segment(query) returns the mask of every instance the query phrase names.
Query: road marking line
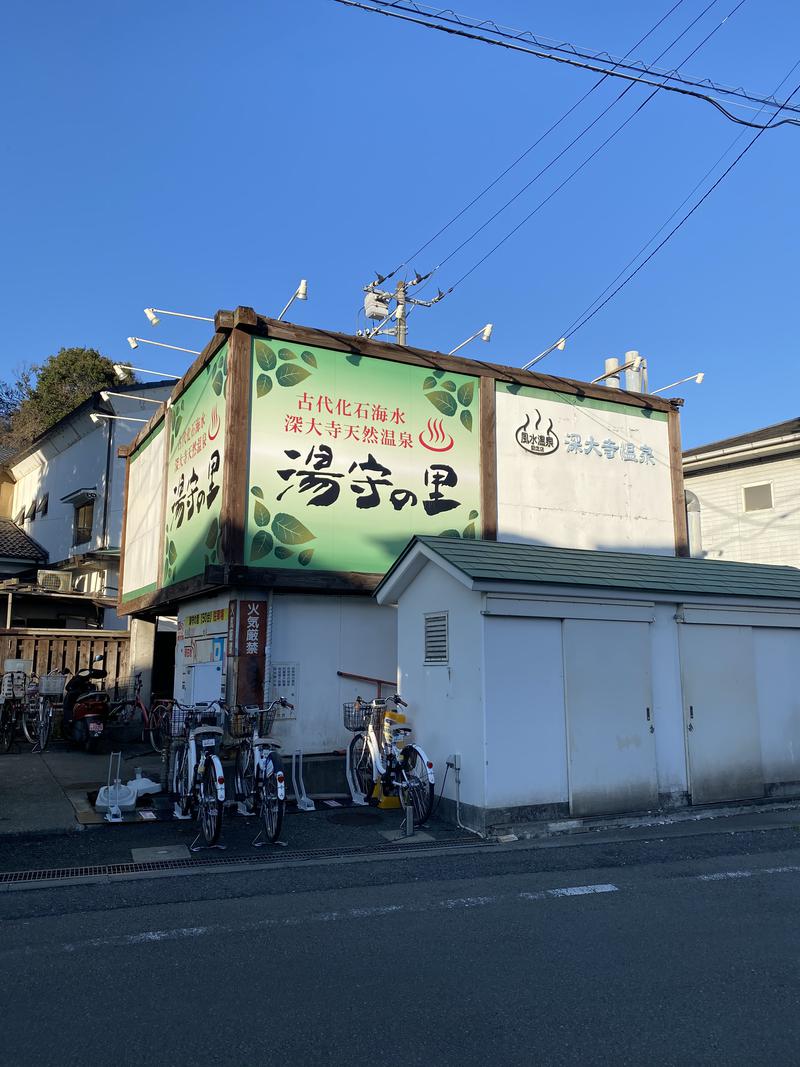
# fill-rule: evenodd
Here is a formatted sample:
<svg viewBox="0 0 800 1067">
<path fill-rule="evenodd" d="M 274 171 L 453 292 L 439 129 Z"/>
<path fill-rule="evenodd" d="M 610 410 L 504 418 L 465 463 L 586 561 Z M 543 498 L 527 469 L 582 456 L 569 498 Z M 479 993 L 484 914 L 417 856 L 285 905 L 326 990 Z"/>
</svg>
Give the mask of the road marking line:
<svg viewBox="0 0 800 1067">
<path fill-rule="evenodd" d="M 589 894 L 614 892 L 618 891 L 618 886 L 611 884 L 598 884 L 594 885 L 571 887 L 560 889 L 547 890 L 548 895 L 557 897 L 566 896 L 577 896 Z"/>
<path fill-rule="evenodd" d="M 620 891 L 618 886 L 611 884 L 597 884 L 596 885 L 569 887 L 552 889 L 536 892 L 521 892 L 518 897 L 527 900 L 538 900 L 574 896 L 579 896 L 598 893 L 606 893 Z"/>
<path fill-rule="evenodd" d="M 697 876 L 698 880 L 706 882 L 734 879 L 750 878 L 754 872 L 747 870 L 722 872 Z"/>
</svg>

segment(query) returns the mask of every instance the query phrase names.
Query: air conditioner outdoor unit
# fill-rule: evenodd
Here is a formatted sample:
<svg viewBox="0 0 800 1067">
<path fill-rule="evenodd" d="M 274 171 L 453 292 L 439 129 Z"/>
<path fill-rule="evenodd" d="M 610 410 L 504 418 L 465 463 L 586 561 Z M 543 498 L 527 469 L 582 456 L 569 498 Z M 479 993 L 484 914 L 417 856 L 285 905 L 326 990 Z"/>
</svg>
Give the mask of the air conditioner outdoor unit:
<svg viewBox="0 0 800 1067">
<path fill-rule="evenodd" d="M 45 570 L 37 570 L 37 584 L 45 590 L 59 592 L 70 592 L 72 589 L 72 577 L 71 573 L 63 571 Z"/>
</svg>

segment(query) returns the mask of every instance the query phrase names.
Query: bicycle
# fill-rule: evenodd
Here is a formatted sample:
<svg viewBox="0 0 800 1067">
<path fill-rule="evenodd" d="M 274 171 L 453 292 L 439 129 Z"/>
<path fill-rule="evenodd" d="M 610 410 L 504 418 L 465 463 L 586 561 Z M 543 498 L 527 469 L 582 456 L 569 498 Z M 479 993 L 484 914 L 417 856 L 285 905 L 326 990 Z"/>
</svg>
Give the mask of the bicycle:
<svg viewBox="0 0 800 1067">
<path fill-rule="evenodd" d="M 234 791 L 236 800 L 244 804 L 246 812 L 259 815 L 264 826 L 252 844 L 257 847 L 264 843 L 259 840 L 262 832 L 271 844 L 280 837 L 285 808 L 285 776 L 282 762 L 277 750 L 280 744 L 268 735 L 273 726 L 278 706 L 292 710 L 293 705 L 281 697 L 263 707 L 252 705 L 237 705 L 230 715 L 229 729 L 232 737 L 239 741 L 235 760 Z"/>
<path fill-rule="evenodd" d="M 52 734 L 54 707 L 62 702 L 66 677 L 62 672 L 54 671 L 37 679 L 34 689 L 33 682 L 28 688 L 28 709 L 23 721 L 23 730 L 27 739 L 33 746 L 33 750 L 44 754 Z"/>
<path fill-rule="evenodd" d="M 197 851 L 196 843 L 201 833 L 208 847 L 217 847 L 221 831 L 225 793 L 225 780 L 222 766 L 218 753 L 223 734 L 222 722 L 225 713 L 218 702 L 206 705 L 186 706 L 173 702 L 170 713 L 169 726 L 171 737 L 178 742 L 175 753 L 171 781 L 172 792 L 177 798 L 176 815 L 180 818 L 196 817 L 200 824 L 200 832 L 190 847 L 192 851 Z"/>
<path fill-rule="evenodd" d="M 22 732 L 27 742 L 32 745 L 35 751 L 38 742 L 38 735 L 40 704 L 38 677 L 32 676 L 26 681 L 21 718 Z"/>
<path fill-rule="evenodd" d="M 398 708 L 409 706 L 398 696 L 366 702 L 359 696 L 354 703 L 344 703 L 344 726 L 355 733 L 348 748 L 348 765 L 355 787 L 369 800 L 379 782 L 385 795 L 398 797 L 404 809 L 411 808 L 415 827 L 423 825 L 431 815 L 434 798 L 434 783 L 433 764 L 418 745 L 407 740 L 412 728 Z M 394 710 L 387 706 L 394 703 Z"/>
<path fill-rule="evenodd" d="M 22 725 L 27 739 L 27 732 L 24 725 L 27 713 L 25 701 L 27 687 L 25 674 L 19 670 L 3 674 L 0 685 L 0 750 L 4 753 L 9 753 L 17 732 L 18 725 Z"/>
<path fill-rule="evenodd" d="M 133 722 L 138 712 L 142 725 L 141 739 L 145 744 L 148 740 L 154 752 L 161 753 L 167 732 L 166 728 L 169 709 L 159 703 L 152 710 L 148 709 L 141 696 L 143 684 L 141 671 L 134 676 L 133 684 L 124 684 L 116 683 L 109 693 L 111 700 L 109 711 L 109 719 L 123 725 Z"/>
</svg>

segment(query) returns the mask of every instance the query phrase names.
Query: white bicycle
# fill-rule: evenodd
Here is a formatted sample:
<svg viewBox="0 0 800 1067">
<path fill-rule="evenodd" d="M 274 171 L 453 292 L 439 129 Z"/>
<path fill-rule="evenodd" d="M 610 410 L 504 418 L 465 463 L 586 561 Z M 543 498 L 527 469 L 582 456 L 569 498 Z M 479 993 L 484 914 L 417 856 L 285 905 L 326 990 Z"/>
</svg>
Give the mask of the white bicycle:
<svg viewBox="0 0 800 1067">
<path fill-rule="evenodd" d="M 277 751 L 281 744 L 269 735 L 279 706 L 292 710 L 293 705 L 281 697 L 262 708 L 258 706 L 238 705 L 230 711 L 229 727 L 231 735 L 239 741 L 236 755 L 234 785 L 236 800 L 243 804 L 245 813 L 259 815 L 263 824 L 262 830 L 268 842 L 273 843 L 280 837 L 285 808 L 285 777 L 282 761 Z M 265 843 L 259 840 L 261 832 L 252 843 L 257 847 Z"/>
<path fill-rule="evenodd" d="M 344 726 L 355 733 L 348 750 L 350 772 L 355 786 L 367 799 L 371 799 L 379 782 L 385 796 L 398 796 L 404 809 L 411 808 L 415 827 L 423 825 L 431 815 L 434 798 L 434 781 L 433 764 L 418 745 L 407 740 L 412 728 L 398 708 L 409 706 L 398 696 L 367 702 L 358 697 L 355 702 L 344 704 Z"/>
<path fill-rule="evenodd" d="M 172 793 L 177 797 L 177 814 L 181 819 L 193 816 L 198 819 L 202 836 L 208 846 L 217 846 L 221 832 L 225 797 L 225 779 L 221 761 L 218 754 L 223 734 L 224 709 L 217 703 L 205 705 L 185 706 L 174 702 L 170 714 L 170 730 L 175 748 L 171 780 Z"/>
</svg>

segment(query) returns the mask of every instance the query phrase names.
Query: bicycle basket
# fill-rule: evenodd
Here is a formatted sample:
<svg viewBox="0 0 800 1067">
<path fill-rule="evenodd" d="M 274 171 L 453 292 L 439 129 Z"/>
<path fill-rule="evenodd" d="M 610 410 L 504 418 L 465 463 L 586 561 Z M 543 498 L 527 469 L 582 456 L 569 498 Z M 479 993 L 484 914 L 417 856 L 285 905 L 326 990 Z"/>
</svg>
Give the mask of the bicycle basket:
<svg viewBox="0 0 800 1067">
<path fill-rule="evenodd" d="M 228 726 L 231 737 L 235 739 L 241 739 L 252 736 L 254 722 L 257 718 L 257 731 L 260 736 L 268 736 L 274 724 L 279 705 L 238 705 L 230 715 Z"/>
<path fill-rule="evenodd" d="M 253 723 L 260 709 L 257 707 L 248 707 L 237 705 L 230 713 L 227 727 L 229 735 L 234 739 L 242 739 L 250 737 L 253 731 Z"/>
<path fill-rule="evenodd" d="M 370 703 L 357 701 L 343 703 L 343 713 L 344 725 L 347 730 L 354 732 L 359 732 L 365 728 L 370 717 L 372 710 Z"/>
<path fill-rule="evenodd" d="M 110 700 L 115 703 L 129 701 L 133 702 L 137 698 L 139 687 L 135 679 L 125 679 L 121 680 L 117 680 L 105 686 L 105 690 L 109 695 Z"/>
<path fill-rule="evenodd" d="M 43 696 L 48 696 L 62 698 L 67 677 L 59 672 L 40 676 L 38 686 L 39 694 Z"/>
<path fill-rule="evenodd" d="M 190 730 L 203 725 L 218 726 L 223 726 L 225 713 L 221 708 L 215 705 L 202 705 L 188 706 L 175 703 L 168 714 L 167 725 L 169 736 L 173 738 L 184 738 Z"/>
</svg>

